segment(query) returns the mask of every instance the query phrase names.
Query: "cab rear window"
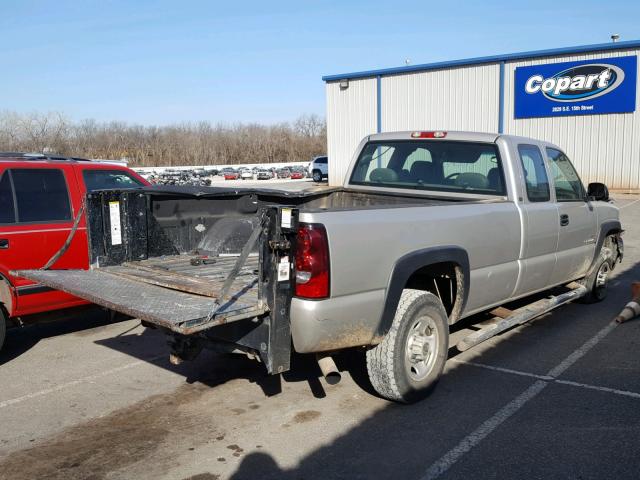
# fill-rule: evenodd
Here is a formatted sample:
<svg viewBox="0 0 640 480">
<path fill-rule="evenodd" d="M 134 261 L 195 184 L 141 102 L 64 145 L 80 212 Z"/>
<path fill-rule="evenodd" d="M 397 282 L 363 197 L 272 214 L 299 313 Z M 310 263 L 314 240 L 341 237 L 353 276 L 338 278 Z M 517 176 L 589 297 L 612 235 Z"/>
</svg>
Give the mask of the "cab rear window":
<svg viewBox="0 0 640 480">
<path fill-rule="evenodd" d="M 369 142 L 362 151 L 356 163 L 350 180 L 350 184 L 388 188 L 439 191 L 496 195 L 505 195 L 506 191 L 500 158 L 496 144 L 453 141 L 404 140 L 402 141 L 385 141 Z"/>
<path fill-rule="evenodd" d="M 83 177 L 87 191 L 101 190 L 106 189 L 120 189 L 137 188 L 143 186 L 143 183 L 126 172 L 121 170 L 101 170 L 96 169 L 92 170 L 83 170 Z"/>
</svg>

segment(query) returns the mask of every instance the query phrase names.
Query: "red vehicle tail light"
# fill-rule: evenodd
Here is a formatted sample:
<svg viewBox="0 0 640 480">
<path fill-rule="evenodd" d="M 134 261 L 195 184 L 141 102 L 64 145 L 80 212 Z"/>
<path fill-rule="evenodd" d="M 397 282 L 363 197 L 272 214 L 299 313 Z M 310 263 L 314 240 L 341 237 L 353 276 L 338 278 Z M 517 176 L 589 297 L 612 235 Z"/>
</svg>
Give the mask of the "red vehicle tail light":
<svg viewBox="0 0 640 480">
<path fill-rule="evenodd" d="M 443 131 L 417 131 L 411 133 L 411 137 L 414 138 L 445 138 L 447 134 L 447 132 Z"/>
<path fill-rule="evenodd" d="M 323 225 L 317 224 L 301 224 L 298 230 L 295 264 L 296 270 L 296 281 L 295 294 L 299 297 L 313 299 L 329 298 L 329 251 L 326 231 Z"/>
</svg>

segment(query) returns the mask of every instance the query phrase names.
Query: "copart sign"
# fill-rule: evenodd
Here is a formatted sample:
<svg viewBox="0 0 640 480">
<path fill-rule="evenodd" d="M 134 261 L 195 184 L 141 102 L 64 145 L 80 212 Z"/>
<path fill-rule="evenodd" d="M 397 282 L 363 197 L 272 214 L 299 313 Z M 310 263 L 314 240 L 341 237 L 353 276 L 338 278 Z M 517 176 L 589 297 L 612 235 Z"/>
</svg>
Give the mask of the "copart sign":
<svg viewBox="0 0 640 480">
<path fill-rule="evenodd" d="M 557 63 L 515 68 L 515 118 L 523 118 L 632 112 L 636 109 L 637 56 L 626 56 L 584 61 Z"/>
</svg>

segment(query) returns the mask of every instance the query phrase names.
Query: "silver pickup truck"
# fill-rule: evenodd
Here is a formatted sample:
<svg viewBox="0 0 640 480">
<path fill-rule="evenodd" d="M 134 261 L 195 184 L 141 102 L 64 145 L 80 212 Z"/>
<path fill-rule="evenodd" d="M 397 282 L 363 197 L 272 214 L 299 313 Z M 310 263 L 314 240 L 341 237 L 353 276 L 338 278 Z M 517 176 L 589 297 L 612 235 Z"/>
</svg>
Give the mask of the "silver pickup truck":
<svg viewBox="0 0 640 480">
<path fill-rule="evenodd" d="M 91 269 L 87 271 L 22 271 L 18 274 L 141 319 L 145 325 L 163 330 L 170 336 L 171 360 L 177 362 L 194 358 L 205 346 L 242 353 L 263 362 L 270 374 L 288 370 L 292 351 L 317 354 L 320 368 L 329 382 L 340 378 L 331 354 L 354 346 L 366 350 L 366 365 L 373 388 L 384 398 L 410 403 L 427 395 L 443 370 L 449 347 L 449 326 L 468 316 L 488 311 L 491 320 L 456 345 L 463 351 L 492 336 L 572 300 L 597 301 L 605 297 L 607 276 L 624 254 L 618 209 L 609 202 L 606 186 L 593 182 L 586 191 L 571 163 L 559 147 L 546 142 L 516 136 L 466 132 L 419 131 L 377 134 L 366 137 L 357 149 L 342 188 L 316 186 L 297 191 L 243 188 L 153 187 L 135 191 L 105 191 L 88 194 L 86 204 Z M 504 308 L 511 301 L 554 288 L 553 292 L 517 309 Z"/>
</svg>

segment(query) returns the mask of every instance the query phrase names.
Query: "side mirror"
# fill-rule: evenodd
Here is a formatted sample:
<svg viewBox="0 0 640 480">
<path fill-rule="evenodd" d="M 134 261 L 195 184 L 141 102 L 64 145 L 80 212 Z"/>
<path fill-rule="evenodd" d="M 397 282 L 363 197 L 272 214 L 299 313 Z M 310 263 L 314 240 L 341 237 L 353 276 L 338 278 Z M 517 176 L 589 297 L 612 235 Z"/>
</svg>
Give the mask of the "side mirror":
<svg viewBox="0 0 640 480">
<path fill-rule="evenodd" d="M 596 201 L 609 201 L 609 193 L 608 189 L 605 184 L 596 182 L 588 184 L 587 196 L 592 199 Z"/>
</svg>

